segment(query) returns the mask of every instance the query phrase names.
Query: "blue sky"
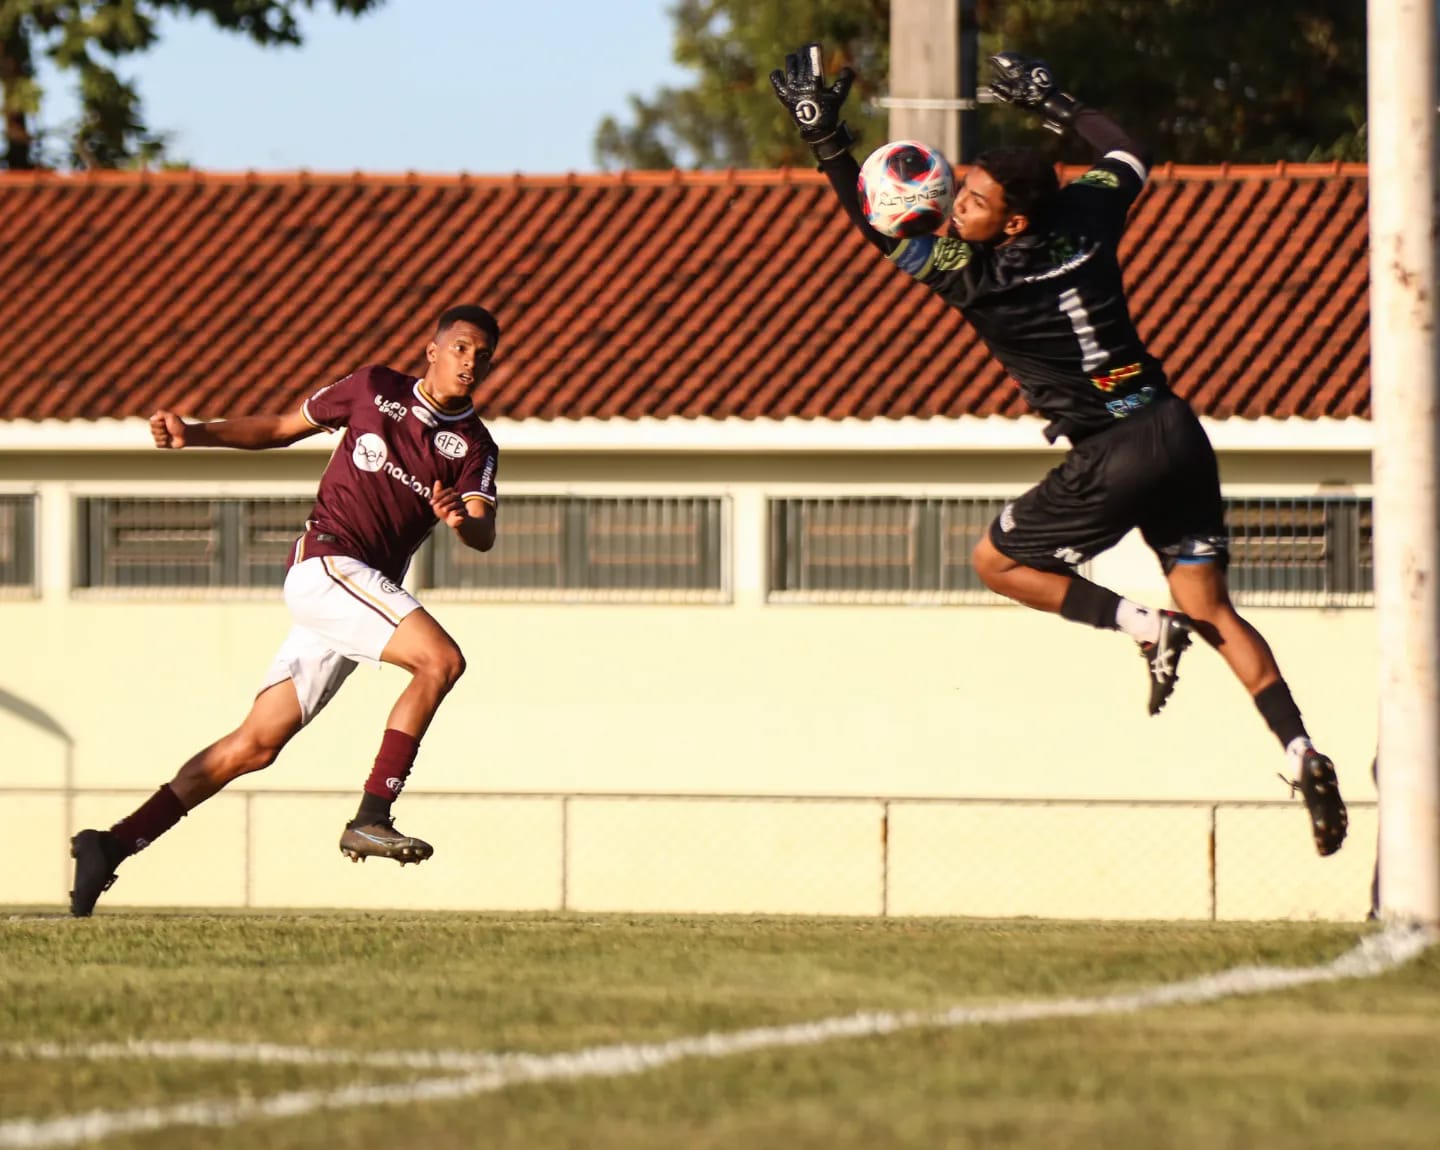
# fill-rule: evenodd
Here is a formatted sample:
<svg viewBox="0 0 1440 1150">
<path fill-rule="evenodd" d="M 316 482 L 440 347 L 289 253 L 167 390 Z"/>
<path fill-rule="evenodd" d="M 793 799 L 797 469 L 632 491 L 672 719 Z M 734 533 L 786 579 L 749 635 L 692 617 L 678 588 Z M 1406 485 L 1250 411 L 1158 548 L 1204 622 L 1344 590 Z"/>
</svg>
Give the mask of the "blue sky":
<svg viewBox="0 0 1440 1150">
<path fill-rule="evenodd" d="M 628 94 L 650 96 L 663 85 L 688 85 L 691 76 L 673 63 L 671 0 L 390 0 L 375 13 L 355 21 L 317 12 L 305 19 L 307 45 L 300 49 L 261 49 L 240 36 L 221 33 L 206 19 L 166 20 L 161 43 L 151 52 L 121 61 L 120 74 L 137 80 L 151 128 L 172 131 L 171 154 L 209 170 L 417 171 L 482 173 L 596 171 L 591 145 L 596 126 L 606 113 L 628 120 Z M 54 124 L 74 115 L 75 102 L 65 78 L 47 71 L 44 122 Z"/>
</svg>

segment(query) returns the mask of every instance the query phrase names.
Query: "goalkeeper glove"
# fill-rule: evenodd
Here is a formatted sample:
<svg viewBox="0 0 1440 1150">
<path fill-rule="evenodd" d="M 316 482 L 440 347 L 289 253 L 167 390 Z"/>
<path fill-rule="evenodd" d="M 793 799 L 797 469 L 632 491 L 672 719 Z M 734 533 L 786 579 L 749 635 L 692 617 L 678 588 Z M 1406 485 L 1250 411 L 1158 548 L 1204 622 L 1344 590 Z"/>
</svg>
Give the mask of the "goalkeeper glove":
<svg viewBox="0 0 1440 1150">
<path fill-rule="evenodd" d="M 842 69 L 833 85 L 825 87 L 820 45 L 812 42 L 799 52 L 786 55 L 784 70 L 776 69 L 769 75 L 776 94 L 800 130 L 801 135 L 819 161 L 823 162 L 843 154 L 857 141 L 839 114 L 855 76 L 849 67 Z"/>
<path fill-rule="evenodd" d="M 1060 91 L 1048 66 L 1044 61 L 1010 52 L 1003 52 L 990 57 L 993 74 L 990 87 L 996 99 L 1043 115 L 1045 127 L 1060 134 L 1072 123 L 1081 104 L 1067 93 Z"/>
</svg>

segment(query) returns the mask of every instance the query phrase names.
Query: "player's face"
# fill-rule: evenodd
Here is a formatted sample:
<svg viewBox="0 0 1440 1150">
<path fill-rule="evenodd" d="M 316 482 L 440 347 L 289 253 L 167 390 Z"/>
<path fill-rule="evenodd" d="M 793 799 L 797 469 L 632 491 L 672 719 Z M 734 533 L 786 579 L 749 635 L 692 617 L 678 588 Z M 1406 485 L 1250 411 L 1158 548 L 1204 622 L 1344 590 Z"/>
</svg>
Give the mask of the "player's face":
<svg viewBox="0 0 1440 1150">
<path fill-rule="evenodd" d="M 1006 205 L 1003 188 L 983 169 L 971 165 L 960 185 L 952 208 L 951 233 L 970 243 L 994 243 L 1003 242 L 1023 229 L 1023 224 L 1017 228 L 1013 222 L 1024 218 L 1015 216 Z"/>
<path fill-rule="evenodd" d="M 488 334 L 471 323 L 459 321 L 442 330 L 426 349 L 430 366 L 426 376 L 426 388 L 438 400 L 467 400 L 490 369 L 494 346 Z"/>
</svg>

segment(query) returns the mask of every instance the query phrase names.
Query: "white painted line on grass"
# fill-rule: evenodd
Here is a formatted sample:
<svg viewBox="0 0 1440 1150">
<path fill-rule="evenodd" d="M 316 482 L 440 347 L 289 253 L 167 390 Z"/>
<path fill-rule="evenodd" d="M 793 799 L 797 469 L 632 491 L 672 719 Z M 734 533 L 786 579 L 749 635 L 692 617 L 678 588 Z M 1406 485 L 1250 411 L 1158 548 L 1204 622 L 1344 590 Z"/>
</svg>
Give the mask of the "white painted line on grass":
<svg viewBox="0 0 1440 1150">
<path fill-rule="evenodd" d="M 6 1057 L 214 1058 L 285 1062 L 350 1063 L 369 1066 L 444 1066 L 457 1069 L 468 1059 L 476 1072 L 395 1084 L 357 1084 L 337 1089 L 288 1092 L 257 1099 L 194 1102 L 117 1111 L 99 1110 L 47 1120 L 18 1120 L 0 1123 L 0 1147 L 67 1147 L 118 1135 L 180 1126 L 225 1127 L 259 1119 L 293 1117 L 321 1111 L 463 1099 L 526 1083 L 635 1075 L 689 1058 L 716 1058 L 765 1049 L 814 1045 L 839 1039 L 879 1036 L 905 1031 L 1124 1014 L 1156 1007 L 1202 1003 L 1348 979 L 1375 977 L 1408 963 L 1437 941 L 1436 931 L 1396 925 L 1370 937 L 1331 963 L 1305 968 L 1245 967 L 1150 989 L 1085 998 L 1022 1001 L 933 1012 L 874 1012 L 791 1025 L 694 1036 L 653 1044 L 620 1044 L 547 1055 L 476 1053 L 391 1054 L 363 1056 L 290 1047 L 199 1042 L 113 1044 L 71 1047 L 46 1045 L 4 1047 Z M 371 1061 L 409 1058 L 420 1062 Z"/>
<path fill-rule="evenodd" d="M 91 1061 L 124 1060 L 186 1061 L 287 1065 L 359 1066 L 364 1068 L 438 1070 L 461 1072 L 495 1069 L 511 1056 L 482 1052 L 446 1051 L 409 1051 L 367 1052 L 262 1043 L 236 1043 L 201 1039 L 197 1040 L 155 1041 L 132 1040 L 123 1042 L 76 1044 L 44 1043 L 0 1044 L 0 1057 L 21 1060 L 86 1060 Z"/>
</svg>

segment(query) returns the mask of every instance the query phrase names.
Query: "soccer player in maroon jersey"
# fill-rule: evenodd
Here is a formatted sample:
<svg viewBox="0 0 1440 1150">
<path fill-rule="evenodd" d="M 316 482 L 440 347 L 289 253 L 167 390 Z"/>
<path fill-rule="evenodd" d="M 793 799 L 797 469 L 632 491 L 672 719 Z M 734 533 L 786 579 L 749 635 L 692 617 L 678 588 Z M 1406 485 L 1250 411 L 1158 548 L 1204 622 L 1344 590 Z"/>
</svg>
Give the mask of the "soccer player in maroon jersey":
<svg viewBox="0 0 1440 1150">
<path fill-rule="evenodd" d="M 189 425 L 173 412 L 160 409 L 149 420 L 157 448 L 228 447 L 255 450 L 287 445 L 321 431 L 346 431 L 319 482 L 314 509 L 290 556 L 283 593 L 294 622 L 241 725 L 192 757 L 156 794 L 108 830 L 84 829 L 71 839 L 75 870 L 70 913 L 87 917 L 124 859 L 141 850 L 233 780 L 270 765 L 287 743 L 326 705 L 359 661 L 400 666 L 412 676 L 392 709 L 356 817 L 344 828 L 339 849 L 356 862 L 370 856 L 418 863 L 432 856 L 430 844 L 396 830 L 390 809 L 410 773 L 420 741 L 441 703 L 466 669 L 459 646 L 401 585 L 410 557 L 439 522 L 471 549 L 489 551 L 496 539 L 498 448 L 473 408 L 471 395 L 489 370 L 501 329 L 491 313 L 475 305 L 445 310 L 426 350 L 428 368 L 421 379 L 381 366 L 367 366 L 312 394 L 297 411 Z"/>
<path fill-rule="evenodd" d="M 870 226 L 860 200 L 853 137 L 840 114 L 854 74 L 847 69 L 827 87 L 818 44 L 810 44 L 771 74 L 772 84 L 852 221 L 872 246 L 962 314 L 1016 382 L 1029 406 L 1049 418 L 1048 439 L 1068 438 L 1072 450 L 1041 482 L 1004 508 L 974 549 L 973 567 L 989 588 L 1018 602 L 1081 624 L 1123 632 L 1138 642 L 1146 665 L 1150 714 L 1160 711 L 1177 683 L 1179 661 L 1196 631 L 1221 653 L 1281 745 L 1306 805 L 1318 854 L 1335 853 L 1345 840 L 1349 820 L 1332 761 L 1315 747 L 1265 638 L 1235 611 L 1227 586 L 1228 543 L 1217 462 L 1206 432 L 1188 405 L 1171 392 L 1162 364 L 1146 350 L 1129 313 L 1117 250 L 1129 210 L 1149 175 L 1146 150 L 1109 117 L 1062 92 L 1044 62 L 1008 52 L 992 56 L 992 91 L 999 100 L 1041 115 L 1054 130 L 1075 132 L 1097 155 L 1091 169 L 1061 190 L 1052 162 L 1032 149 L 1000 148 L 977 157 L 957 190 L 949 233 L 889 238 Z M 1158 557 L 1180 611 L 1151 609 L 1084 578 L 1076 569 L 1136 528 Z"/>
</svg>

